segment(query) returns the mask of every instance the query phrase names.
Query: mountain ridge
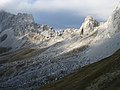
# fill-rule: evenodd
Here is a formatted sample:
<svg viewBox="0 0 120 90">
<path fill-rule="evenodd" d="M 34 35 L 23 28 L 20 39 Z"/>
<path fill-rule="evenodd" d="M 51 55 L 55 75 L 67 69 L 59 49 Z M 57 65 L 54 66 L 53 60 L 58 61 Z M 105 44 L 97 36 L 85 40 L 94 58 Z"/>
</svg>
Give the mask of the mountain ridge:
<svg viewBox="0 0 120 90">
<path fill-rule="evenodd" d="M 99 61 L 105 58 L 110 56 L 114 53 L 119 49 L 120 49 L 120 29 L 119 25 L 120 21 L 120 8 L 117 8 L 110 17 L 104 24 L 100 24 L 94 19 L 90 17 L 87 17 L 87 20 L 84 21 L 83 24 L 79 30 L 73 29 L 66 29 L 57 33 L 52 27 L 45 25 L 39 25 L 35 23 L 31 22 L 31 20 L 34 21 L 33 19 L 29 19 L 29 14 L 27 18 L 20 16 L 24 14 L 19 14 L 17 15 L 21 17 L 20 18 L 12 20 L 11 18 L 7 20 L 11 20 L 7 22 L 8 27 L 10 22 L 16 20 L 16 22 L 11 25 L 15 25 L 14 28 L 10 25 L 10 28 L 4 29 L 0 34 L 1 43 L 0 41 L 1 52 L 3 49 L 3 53 L 0 56 L 0 71 L 1 69 L 0 76 L 0 87 L 3 89 L 18 89 L 31 90 L 46 84 L 46 83 L 50 83 L 60 79 L 71 73 L 75 70 L 81 68 L 85 66 Z M 4 47 L 10 48 L 9 52 L 6 48 L 4 50 L 3 46 Z M 4 20 L 3 18 L 4 23 L 6 22 L 5 18 Z M 17 16 L 12 15 L 16 18 Z M 11 13 L 10 16 L 7 17 L 11 17 Z M 28 18 L 28 22 L 26 21 Z M 85 29 L 85 34 L 84 32 Z"/>
</svg>

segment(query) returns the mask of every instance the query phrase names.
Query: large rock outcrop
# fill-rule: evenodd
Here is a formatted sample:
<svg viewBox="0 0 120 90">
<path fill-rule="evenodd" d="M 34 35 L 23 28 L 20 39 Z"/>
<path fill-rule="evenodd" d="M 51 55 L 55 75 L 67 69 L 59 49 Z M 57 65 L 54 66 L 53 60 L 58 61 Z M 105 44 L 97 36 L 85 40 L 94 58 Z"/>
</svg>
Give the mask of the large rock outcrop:
<svg viewBox="0 0 120 90">
<path fill-rule="evenodd" d="M 82 24 L 82 26 L 80 28 L 80 34 L 83 35 L 87 35 L 91 32 L 94 31 L 95 28 L 99 26 L 99 22 L 94 19 L 93 17 L 89 16 L 87 16 Z"/>
</svg>

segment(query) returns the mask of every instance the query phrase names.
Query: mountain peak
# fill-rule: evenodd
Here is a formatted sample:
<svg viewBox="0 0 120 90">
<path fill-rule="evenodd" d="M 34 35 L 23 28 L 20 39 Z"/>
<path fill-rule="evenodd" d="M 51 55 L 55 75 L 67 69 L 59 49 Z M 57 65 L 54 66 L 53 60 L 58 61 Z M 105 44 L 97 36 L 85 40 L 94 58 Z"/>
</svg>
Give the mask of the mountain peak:
<svg viewBox="0 0 120 90">
<path fill-rule="evenodd" d="M 94 19 L 93 17 L 89 16 L 87 16 L 82 24 L 82 26 L 80 28 L 81 34 L 87 35 L 92 31 L 93 31 L 95 27 L 99 26 L 99 22 Z"/>
<path fill-rule="evenodd" d="M 19 21 L 23 20 L 22 21 L 30 23 L 34 23 L 34 19 L 32 15 L 31 14 L 23 13 L 19 13 L 15 16 L 21 20 Z"/>
<path fill-rule="evenodd" d="M 85 21 L 89 20 L 93 20 L 93 17 L 91 16 L 86 16 Z"/>
</svg>

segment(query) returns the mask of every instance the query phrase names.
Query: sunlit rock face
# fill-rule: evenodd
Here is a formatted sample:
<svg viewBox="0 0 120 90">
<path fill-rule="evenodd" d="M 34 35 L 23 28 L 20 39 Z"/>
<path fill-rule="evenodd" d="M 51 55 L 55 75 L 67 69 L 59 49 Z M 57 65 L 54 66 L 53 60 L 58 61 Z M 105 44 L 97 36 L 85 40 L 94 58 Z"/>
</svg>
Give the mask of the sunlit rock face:
<svg viewBox="0 0 120 90">
<path fill-rule="evenodd" d="M 80 28 L 81 34 L 84 35 L 88 35 L 90 32 L 94 31 L 95 28 L 99 26 L 99 22 L 94 19 L 93 17 L 89 16 L 87 16 L 84 21 L 81 27 Z"/>
</svg>

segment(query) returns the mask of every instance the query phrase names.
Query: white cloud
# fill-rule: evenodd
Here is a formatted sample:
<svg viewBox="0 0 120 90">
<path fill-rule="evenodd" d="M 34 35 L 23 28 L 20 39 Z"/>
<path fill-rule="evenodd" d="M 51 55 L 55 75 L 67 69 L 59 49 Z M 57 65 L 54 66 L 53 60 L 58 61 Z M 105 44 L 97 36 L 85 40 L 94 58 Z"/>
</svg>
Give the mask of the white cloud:
<svg viewBox="0 0 120 90">
<path fill-rule="evenodd" d="M 120 0 L 0 0 L 0 9 L 5 9 L 7 11 L 14 12 L 12 13 L 23 12 L 34 13 L 43 12 L 47 12 L 52 13 L 61 11 L 65 10 L 63 11 L 69 11 L 73 12 L 77 15 L 81 16 L 92 15 L 95 17 L 97 17 L 101 18 L 106 19 L 114 9 L 116 5 L 119 1 Z M 31 1 L 33 2 L 30 2 Z"/>
</svg>

